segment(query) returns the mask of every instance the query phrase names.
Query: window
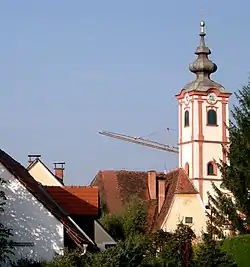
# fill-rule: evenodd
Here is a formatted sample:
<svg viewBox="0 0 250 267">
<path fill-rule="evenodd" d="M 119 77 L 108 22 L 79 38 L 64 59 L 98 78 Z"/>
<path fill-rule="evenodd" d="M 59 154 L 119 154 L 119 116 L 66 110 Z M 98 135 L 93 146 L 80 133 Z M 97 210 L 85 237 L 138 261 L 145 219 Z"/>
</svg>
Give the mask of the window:
<svg viewBox="0 0 250 267">
<path fill-rule="evenodd" d="M 215 174 L 214 165 L 212 162 L 209 162 L 207 165 L 207 175 L 214 175 Z"/>
<path fill-rule="evenodd" d="M 184 114 L 184 125 L 185 127 L 189 126 L 189 111 L 186 110 Z"/>
<path fill-rule="evenodd" d="M 188 224 L 192 224 L 193 222 L 193 217 L 185 217 L 185 223 Z"/>
<path fill-rule="evenodd" d="M 217 125 L 217 116 L 216 111 L 211 109 L 211 111 L 210 109 L 207 113 L 207 125 Z"/>
<path fill-rule="evenodd" d="M 189 165 L 186 161 L 185 168 L 185 170 L 188 177 L 189 175 Z"/>
</svg>

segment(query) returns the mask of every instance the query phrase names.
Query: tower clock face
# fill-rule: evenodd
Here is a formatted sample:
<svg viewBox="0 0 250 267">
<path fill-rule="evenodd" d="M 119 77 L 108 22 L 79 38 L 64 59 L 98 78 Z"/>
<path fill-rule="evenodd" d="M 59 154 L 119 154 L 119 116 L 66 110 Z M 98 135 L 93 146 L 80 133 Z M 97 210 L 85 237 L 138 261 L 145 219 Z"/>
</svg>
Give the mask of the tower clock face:
<svg viewBox="0 0 250 267">
<path fill-rule="evenodd" d="M 208 95 L 207 99 L 210 104 L 214 104 L 215 103 L 217 98 L 216 99 L 216 94 L 215 93 L 212 93 L 208 94 Z"/>
<path fill-rule="evenodd" d="M 189 95 L 190 94 L 186 93 L 185 98 L 185 104 L 188 105 L 189 105 L 190 99 Z"/>
</svg>

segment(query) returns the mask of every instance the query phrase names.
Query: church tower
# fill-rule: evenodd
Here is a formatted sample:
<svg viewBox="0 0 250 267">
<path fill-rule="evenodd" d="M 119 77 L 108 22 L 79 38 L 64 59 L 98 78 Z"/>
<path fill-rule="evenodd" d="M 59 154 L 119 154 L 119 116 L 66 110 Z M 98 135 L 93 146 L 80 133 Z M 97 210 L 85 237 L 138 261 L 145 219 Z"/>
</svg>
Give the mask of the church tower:
<svg viewBox="0 0 250 267">
<path fill-rule="evenodd" d="M 228 134 L 227 127 L 229 120 L 228 103 L 231 93 L 227 92 L 225 88 L 220 84 L 210 79 L 210 75 L 217 71 L 217 66 L 208 57 L 211 53 L 210 49 L 205 44 L 205 32 L 204 30 L 205 24 L 203 20 L 200 24 L 200 44 L 197 48 L 195 53 L 197 56 L 196 60 L 189 65 L 189 70 L 196 75 L 195 80 L 187 84 L 176 97 L 179 105 L 179 166 L 186 170 L 189 177 L 193 182 L 199 192 L 205 205 L 208 203 L 207 191 L 213 194 L 211 181 L 219 186 L 221 182 L 221 175 L 215 162 L 221 160 L 226 161 L 226 157 L 222 147 L 228 143 Z"/>
</svg>

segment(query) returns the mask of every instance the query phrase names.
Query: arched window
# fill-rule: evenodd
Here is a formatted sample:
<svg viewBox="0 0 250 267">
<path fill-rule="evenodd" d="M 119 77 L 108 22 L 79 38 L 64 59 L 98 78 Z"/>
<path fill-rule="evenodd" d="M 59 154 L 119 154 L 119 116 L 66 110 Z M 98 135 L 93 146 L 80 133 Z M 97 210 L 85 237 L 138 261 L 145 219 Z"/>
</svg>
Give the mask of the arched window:
<svg viewBox="0 0 250 267">
<path fill-rule="evenodd" d="M 186 161 L 185 166 L 185 170 L 188 177 L 189 177 L 189 165 Z"/>
<path fill-rule="evenodd" d="M 208 163 L 207 166 L 207 175 L 216 175 L 216 164 L 212 161 Z"/>
<path fill-rule="evenodd" d="M 211 109 L 211 111 L 210 109 L 207 113 L 207 125 L 217 125 L 217 116 L 216 111 Z"/>
<path fill-rule="evenodd" d="M 189 112 L 187 109 L 184 114 L 184 125 L 185 127 L 189 126 Z"/>
</svg>

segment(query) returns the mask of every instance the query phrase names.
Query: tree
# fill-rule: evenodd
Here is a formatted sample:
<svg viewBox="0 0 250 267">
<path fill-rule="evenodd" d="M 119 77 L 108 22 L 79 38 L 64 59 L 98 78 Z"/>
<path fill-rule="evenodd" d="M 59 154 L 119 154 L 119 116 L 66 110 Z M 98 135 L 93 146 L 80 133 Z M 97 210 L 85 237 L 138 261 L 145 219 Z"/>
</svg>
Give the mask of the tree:
<svg viewBox="0 0 250 267">
<path fill-rule="evenodd" d="M 220 189 L 213 184 L 215 192 L 214 196 L 209 195 L 209 200 L 212 206 L 213 222 L 214 222 L 213 227 L 215 232 L 222 235 L 224 227 L 228 228 L 235 233 L 244 234 L 249 232 L 250 220 L 250 158 L 250 78 L 248 84 L 245 86 L 235 94 L 238 102 L 238 106 L 234 106 L 231 112 L 232 118 L 228 126 L 229 134 L 229 147 L 224 149 L 229 162 L 219 162 L 218 165 L 222 175 L 222 185 Z M 222 188 L 223 188 L 231 192 L 229 196 Z"/>
<path fill-rule="evenodd" d="M 195 234 L 194 233 L 190 227 L 182 223 L 179 223 L 176 230 L 172 233 L 168 233 L 170 234 L 168 239 L 167 239 L 165 244 L 159 254 L 159 257 L 163 263 L 175 264 L 175 266 L 181 266 L 179 267 L 186 266 L 192 266 L 193 264 L 193 249 L 192 242 L 195 238 Z"/>
<path fill-rule="evenodd" d="M 118 214 L 106 214 L 101 218 L 101 222 L 103 225 L 111 235 L 111 236 L 117 240 L 121 240 L 123 241 L 130 236 L 133 236 L 139 234 L 145 234 L 147 230 L 146 223 L 147 225 L 147 206 L 144 200 L 136 197 L 132 197 L 124 207 L 124 209 Z"/>
<path fill-rule="evenodd" d="M 204 234 L 203 236 L 203 240 L 197 247 L 195 255 L 195 266 L 200 267 L 205 267 L 203 266 L 210 267 L 236 267 L 237 265 L 226 253 L 222 251 L 217 242 L 212 239 L 211 238 L 209 234 Z"/>
<path fill-rule="evenodd" d="M 0 264 L 1 262 L 3 263 L 8 261 L 9 259 L 9 255 L 12 254 L 13 254 L 13 248 L 10 238 L 12 235 L 12 230 L 5 226 L 0 219 Z M 0 215 L 1 217 L 4 212 L 4 207 L 6 203 L 6 196 L 4 191 L 0 190 Z M 7 182 L 0 178 L 0 186 L 3 186 Z"/>
<path fill-rule="evenodd" d="M 101 220 L 102 223 L 111 235 L 120 241 L 116 247 L 106 251 L 101 255 L 96 255 L 96 259 L 95 266 L 99 266 L 97 262 L 101 262 L 104 267 L 107 261 L 107 266 L 123 266 L 121 262 L 124 262 L 125 266 L 130 266 L 125 264 L 132 264 L 131 266 L 138 266 L 144 267 L 149 266 L 161 267 L 170 266 L 185 266 L 184 264 L 188 261 L 191 267 L 193 257 L 192 242 L 195 237 L 194 233 L 190 227 L 181 223 L 177 227 L 177 229 L 172 233 L 162 231 L 164 230 L 159 230 L 153 233 L 147 232 L 147 207 L 146 202 L 138 198 L 134 197 L 125 206 L 122 212 L 116 215 L 105 215 Z M 127 258 L 129 254 L 129 259 L 134 259 L 131 263 Z"/>
</svg>

